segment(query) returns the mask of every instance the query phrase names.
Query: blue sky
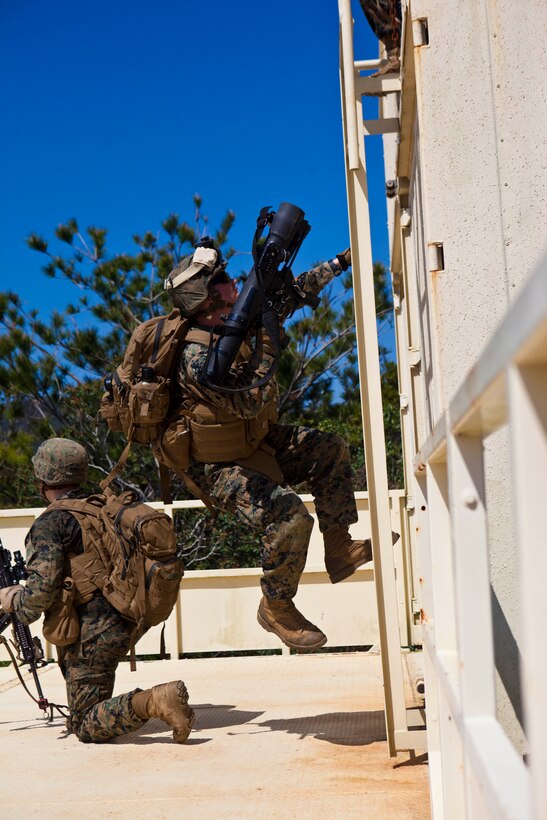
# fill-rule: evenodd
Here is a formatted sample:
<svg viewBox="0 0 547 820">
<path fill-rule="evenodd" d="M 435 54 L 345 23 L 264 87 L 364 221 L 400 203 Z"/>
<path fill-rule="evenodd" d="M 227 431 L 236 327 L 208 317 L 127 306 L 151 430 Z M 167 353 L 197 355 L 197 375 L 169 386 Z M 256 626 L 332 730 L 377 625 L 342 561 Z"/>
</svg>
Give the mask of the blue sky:
<svg viewBox="0 0 547 820">
<path fill-rule="evenodd" d="M 249 251 L 259 208 L 288 201 L 302 207 L 312 227 L 295 263 L 295 274 L 345 248 L 348 238 L 338 66 L 338 13 L 336 0 L 278 0 L 274 3 L 211 0 L 145 3 L 141 0 L 81 3 L 64 0 L 0 0 L 0 93 L 3 125 L 0 134 L 0 288 L 17 291 L 29 308 L 61 308 L 71 297 L 70 287 L 45 278 L 41 271 L 42 257 L 26 247 L 24 239 L 32 231 L 51 239 L 56 225 L 74 216 L 82 229 L 89 224 L 108 228 L 110 253 L 132 250 L 132 234 L 160 230 L 162 220 L 173 211 L 191 223 L 193 216 L 192 196 L 197 192 L 203 197 L 203 209 L 214 228 L 229 207 L 237 216 L 230 242 L 240 251 Z M 389 263 L 381 143 L 373 137 L 370 178 L 374 259 Z M 356 59 L 377 57 L 378 43 L 354 0 Z"/>
</svg>

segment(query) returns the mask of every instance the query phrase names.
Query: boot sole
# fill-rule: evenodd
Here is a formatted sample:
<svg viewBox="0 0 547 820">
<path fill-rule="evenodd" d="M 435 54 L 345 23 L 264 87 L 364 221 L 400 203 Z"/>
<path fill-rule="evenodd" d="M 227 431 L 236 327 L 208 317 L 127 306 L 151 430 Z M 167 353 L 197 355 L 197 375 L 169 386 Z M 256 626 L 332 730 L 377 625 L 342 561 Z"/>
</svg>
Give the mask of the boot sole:
<svg viewBox="0 0 547 820">
<path fill-rule="evenodd" d="M 188 704 L 188 692 L 185 684 L 181 681 L 177 687 L 180 703 L 189 714 L 185 715 L 187 722 L 187 727 L 182 731 L 180 731 L 173 729 L 173 740 L 178 743 L 184 743 L 188 738 L 191 732 L 191 730 L 195 721 L 195 713 Z"/>
<path fill-rule="evenodd" d="M 354 574 L 358 568 L 372 561 L 372 554 L 370 558 L 366 557 L 342 568 L 335 573 L 328 573 L 332 584 L 334 584 L 344 580 Z"/>
<path fill-rule="evenodd" d="M 301 653 L 312 651 L 321 647 L 327 642 L 327 637 L 323 635 L 321 639 L 314 644 L 303 647 L 302 645 L 293 643 L 283 637 L 266 621 L 261 616 L 259 611 L 257 614 L 257 620 L 264 630 L 265 630 L 276 635 L 285 645 L 294 650 Z"/>
<path fill-rule="evenodd" d="M 337 573 L 329 574 L 329 577 L 332 584 L 338 583 L 353 575 L 358 568 L 368 563 L 370 563 L 370 559 L 365 559 L 364 561 L 358 562 L 354 565 L 350 565 L 338 571 Z"/>
<path fill-rule="evenodd" d="M 189 707 L 187 707 L 191 713 L 187 718 L 188 723 L 187 728 L 182 732 L 173 730 L 173 740 L 178 743 L 184 743 L 188 738 L 190 734 L 195 721 L 195 714 L 193 710 Z"/>
</svg>

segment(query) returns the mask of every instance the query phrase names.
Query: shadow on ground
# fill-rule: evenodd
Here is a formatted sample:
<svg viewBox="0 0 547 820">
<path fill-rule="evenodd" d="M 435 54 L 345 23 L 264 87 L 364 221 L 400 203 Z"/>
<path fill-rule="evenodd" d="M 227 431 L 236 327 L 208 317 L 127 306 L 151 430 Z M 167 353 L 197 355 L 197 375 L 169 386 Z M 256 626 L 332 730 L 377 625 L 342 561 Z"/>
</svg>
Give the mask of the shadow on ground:
<svg viewBox="0 0 547 820">
<path fill-rule="evenodd" d="M 270 720 L 257 725 L 268 728 L 272 731 L 284 731 L 298 735 L 300 739 L 311 736 L 330 743 L 345 746 L 362 746 L 377 742 L 386 740 L 385 720 L 383 711 L 371 711 L 367 712 L 337 712 L 292 719 Z"/>
<path fill-rule="evenodd" d="M 193 732 L 219 728 L 240 726 L 250 723 L 260 717 L 264 712 L 237 710 L 234 705 L 191 704 L 196 716 Z M 115 738 L 112 742 L 120 745 L 127 744 L 172 743 L 171 731 L 165 722 L 158 719 L 151 719 L 140 729 L 133 733 Z M 210 738 L 199 738 L 192 734 L 185 745 L 196 745 L 209 742 Z M 162 735 L 162 737 L 152 737 L 155 735 Z"/>
<path fill-rule="evenodd" d="M 424 753 L 416 756 L 414 752 L 410 751 L 408 759 L 399 763 L 394 764 L 393 767 L 395 769 L 412 766 L 423 765 L 428 764 L 428 753 Z"/>
</svg>

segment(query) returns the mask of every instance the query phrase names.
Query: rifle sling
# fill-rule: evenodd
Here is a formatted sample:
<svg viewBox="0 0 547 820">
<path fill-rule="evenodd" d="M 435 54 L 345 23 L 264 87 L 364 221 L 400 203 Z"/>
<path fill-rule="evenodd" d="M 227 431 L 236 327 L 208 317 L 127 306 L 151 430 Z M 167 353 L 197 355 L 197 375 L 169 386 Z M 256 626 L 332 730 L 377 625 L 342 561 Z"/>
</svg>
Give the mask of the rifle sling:
<svg viewBox="0 0 547 820">
<path fill-rule="evenodd" d="M 9 641 L 2 635 L 0 635 L 0 644 L 4 644 L 9 655 L 19 680 L 24 689 L 32 700 L 41 708 L 45 710 L 50 709 L 50 721 L 53 717 L 53 709 L 56 709 L 62 717 L 66 718 L 70 716 L 63 713 L 63 709 L 68 710 L 68 706 L 51 703 L 46 699 L 42 702 L 35 697 L 34 696 L 27 686 L 24 679 L 21 674 L 17 661 L 9 645 Z"/>
</svg>

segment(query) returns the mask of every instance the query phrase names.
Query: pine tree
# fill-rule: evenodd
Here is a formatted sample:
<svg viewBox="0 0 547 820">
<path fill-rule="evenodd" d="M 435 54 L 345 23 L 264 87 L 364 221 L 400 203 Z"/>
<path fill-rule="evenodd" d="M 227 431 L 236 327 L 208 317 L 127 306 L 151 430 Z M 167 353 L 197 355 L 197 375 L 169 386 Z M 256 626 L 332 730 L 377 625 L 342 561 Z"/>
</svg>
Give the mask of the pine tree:
<svg viewBox="0 0 547 820">
<path fill-rule="evenodd" d="M 94 227 L 81 230 L 75 218 L 58 227 L 50 241 L 32 233 L 27 239 L 28 246 L 44 257 L 43 273 L 46 277 L 60 279 L 71 285 L 76 296 L 62 311 L 54 310 L 46 321 L 37 308 L 27 309 L 16 292 L 0 292 L 0 418 L 3 434 L 0 446 L 0 507 L 40 506 L 42 502 L 33 476 L 30 458 L 41 440 L 51 436 L 71 436 L 85 445 L 91 457 L 90 490 L 111 470 L 125 444 L 120 434 L 113 434 L 96 418 L 105 375 L 121 361 L 129 336 L 139 322 L 171 310 L 162 283 L 170 271 L 211 228 L 201 211 L 201 197 L 195 196 L 193 225 L 173 213 L 164 220 L 159 231 L 133 236 L 132 252 L 109 254 L 107 229 Z M 277 373 L 280 390 L 281 423 L 303 423 L 338 432 L 350 442 L 358 490 L 365 488 L 361 423 L 350 273 L 326 288 L 317 311 L 299 310 L 286 326 L 291 341 L 282 356 Z M 258 563 L 259 540 L 253 536 L 238 534 L 228 519 L 222 521 L 223 538 L 213 538 L 212 523 L 205 512 L 185 522 L 185 532 L 195 533 L 185 547 L 198 567 L 207 557 L 208 566 L 233 566 L 242 561 Z M 398 397 L 395 366 L 381 350 L 390 484 L 396 486 L 401 483 Z M 157 467 L 148 448 L 135 444 L 123 474 L 125 485 L 138 489 L 148 499 L 160 497 Z M 374 270 L 378 316 L 389 316 L 392 308 L 385 268 L 377 263 Z M 228 260 L 236 253 L 227 240 L 236 215 L 228 210 L 212 238 Z M 174 481 L 176 497 L 187 497 L 186 487 Z M 222 548 L 222 543 L 232 543 L 232 549 Z"/>
</svg>

